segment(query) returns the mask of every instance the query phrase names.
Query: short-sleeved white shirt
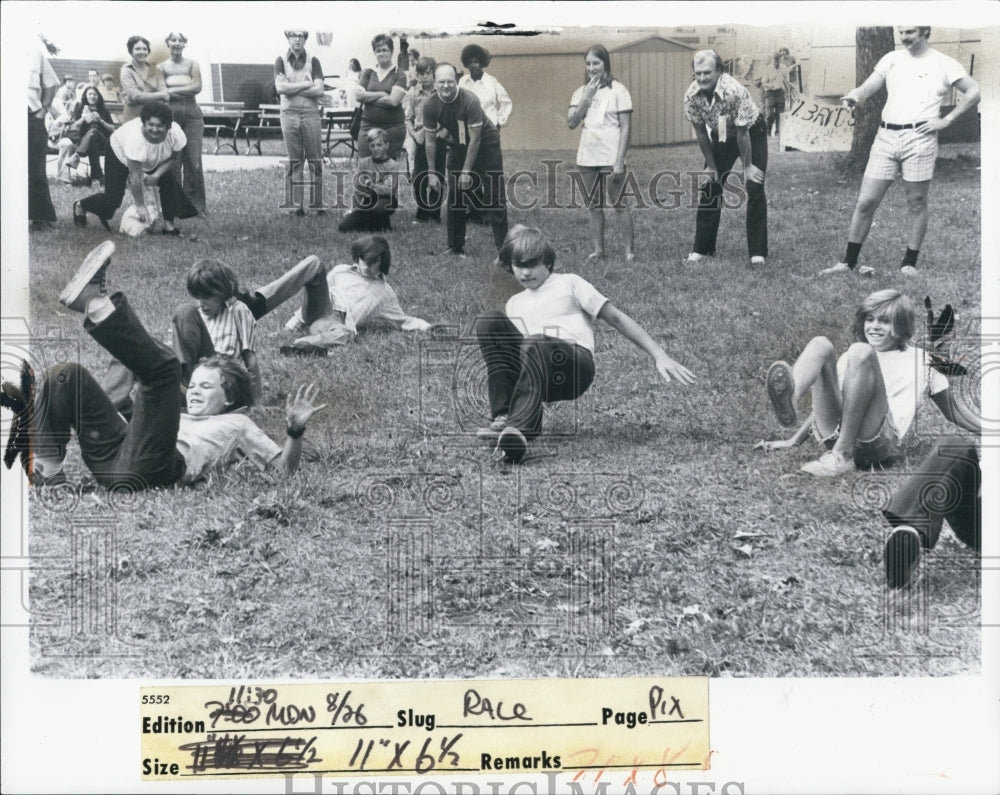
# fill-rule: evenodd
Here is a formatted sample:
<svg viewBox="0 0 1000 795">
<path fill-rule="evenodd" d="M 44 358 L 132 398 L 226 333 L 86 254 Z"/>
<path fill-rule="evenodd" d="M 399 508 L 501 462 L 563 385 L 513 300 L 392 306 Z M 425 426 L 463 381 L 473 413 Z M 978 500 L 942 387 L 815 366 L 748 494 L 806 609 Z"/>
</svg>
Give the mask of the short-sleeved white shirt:
<svg viewBox="0 0 1000 795">
<path fill-rule="evenodd" d="M 575 274 L 552 273 L 538 288 L 525 290 L 512 296 L 507 302 L 505 309 L 506 315 L 525 335 L 546 335 L 577 344 L 593 352 L 595 345 L 593 329 L 593 322 L 608 299 L 586 280 Z"/>
<path fill-rule="evenodd" d="M 256 425 L 247 415 L 235 412 L 218 415 L 204 416 L 181 415 L 176 447 L 185 459 L 186 467 L 179 484 L 185 485 L 196 481 L 221 468 L 242 458 L 246 458 L 263 471 L 281 452 L 281 448 Z"/>
<path fill-rule="evenodd" d="M 915 57 L 906 49 L 885 54 L 876 65 L 874 71 L 885 79 L 888 97 L 882 112 L 882 120 L 887 123 L 898 124 L 908 124 L 939 118 L 941 105 L 945 95 L 955 82 L 968 75 L 964 67 L 953 59 L 933 49 L 929 49 L 921 56 Z"/>
<path fill-rule="evenodd" d="M 173 153 L 181 151 L 187 143 L 186 135 L 176 122 L 172 123 L 163 142 L 153 144 L 142 135 L 142 119 L 136 118 L 119 127 L 110 137 L 110 144 L 115 155 L 121 163 L 126 164 L 130 160 L 141 162 L 144 171 L 151 171 L 170 159 Z"/>
<path fill-rule="evenodd" d="M 926 394 L 930 395 L 939 393 L 949 388 L 949 381 L 944 375 L 930 367 L 926 350 L 911 345 L 905 350 L 878 351 L 877 356 L 886 392 L 890 414 L 900 439 L 904 437 L 913 421 L 919 399 Z M 846 352 L 838 361 L 838 376 L 841 383 L 846 369 Z"/>
<path fill-rule="evenodd" d="M 619 113 L 633 111 L 630 93 L 622 83 L 614 80 L 611 85 L 598 89 L 591 101 L 583 122 L 583 127 L 577 157 L 577 165 L 595 167 L 616 165 L 621 132 Z M 582 100 L 585 86 L 581 86 L 573 94 L 570 104 L 571 108 L 579 105 Z"/>
</svg>

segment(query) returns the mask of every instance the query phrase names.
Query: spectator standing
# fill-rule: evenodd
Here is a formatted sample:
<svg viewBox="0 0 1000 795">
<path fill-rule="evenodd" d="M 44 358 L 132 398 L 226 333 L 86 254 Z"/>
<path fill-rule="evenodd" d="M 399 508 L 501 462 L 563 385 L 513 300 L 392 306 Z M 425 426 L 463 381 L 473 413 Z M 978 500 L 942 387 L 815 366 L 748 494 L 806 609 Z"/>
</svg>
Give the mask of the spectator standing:
<svg viewBox="0 0 1000 795">
<path fill-rule="evenodd" d="M 389 157 L 397 160 L 400 156 L 406 136 L 405 120 L 402 103 L 407 88 L 405 70 L 392 65 L 393 45 L 391 37 L 385 34 L 378 34 L 372 40 L 371 45 L 377 61 L 375 68 L 364 70 L 359 79 L 360 89 L 356 97 L 363 107 L 358 142 L 359 157 L 366 157 L 371 154 L 368 148 L 368 131 L 373 128 L 383 129 L 390 138 Z"/>
<path fill-rule="evenodd" d="M 693 61 L 695 78 L 685 93 L 685 116 L 693 126 L 710 177 L 700 190 L 694 246 L 687 259 L 689 265 L 715 254 L 717 234 L 721 216 L 721 196 L 737 158 L 741 159 L 744 167 L 747 212 L 746 225 L 751 265 L 763 265 L 768 252 L 767 225 L 767 208 L 764 184 L 768 153 L 764 120 L 746 88 L 732 76 L 724 73 L 722 58 L 713 50 L 702 50 L 695 53 Z"/>
<path fill-rule="evenodd" d="M 791 83 L 789 73 L 789 68 L 786 64 L 791 58 L 788 48 L 780 48 L 766 65 L 756 82 L 763 92 L 765 122 L 768 136 L 772 135 L 772 129 L 780 135 L 780 122 L 779 115 L 785 111 L 786 101 L 791 93 Z"/>
<path fill-rule="evenodd" d="M 902 173 L 910 223 L 906 248 L 900 268 L 904 275 L 913 275 L 928 222 L 928 194 L 938 151 L 937 133 L 979 104 L 980 87 L 955 60 L 929 47 L 930 27 L 900 26 L 898 32 L 903 48 L 885 55 L 862 85 L 850 91 L 841 99 L 850 109 L 868 99 L 884 86 L 888 92 L 880 128 L 873 144 L 850 225 L 844 260 L 820 272 L 824 275 L 847 272 L 855 269 L 861 248 L 869 233 L 875 212 L 898 173 Z M 962 93 L 957 105 L 943 118 L 939 117 L 942 100 L 951 87 Z M 870 276 L 875 272 L 871 266 L 860 266 L 859 275 Z"/>
<path fill-rule="evenodd" d="M 321 164 L 321 122 L 320 101 L 325 94 L 322 68 L 318 59 L 307 52 L 305 47 L 309 32 L 302 29 L 289 29 L 284 32 L 290 49 L 275 61 L 275 89 L 280 97 L 280 122 L 289 160 L 294 196 L 301 195 L 295 215 L 304 216 L 305 193 L 294 189 L 303 183 L 303 164 L 307 160 L 314 183 L 318 183 Z"/>
<path fill-rule="evenodd" d="M 101 76 L 101 83 L 99 90 L 105 102 L 120 102 L 120 94 L 118 85 L 116 84 L 113 75 L 106 73 Z"/>
<path fill-rule="evenodd" d="M 633 262 L 634 227 L 630 208 L 622 201 L 622 194 L 625 184 L 625 159 L 630 139 L 632 103 L 628 89 L 613 77 L 608 50 L 601 45 L 594 45 L 585 54 L 585 84 L 576 90 L 571 99 L 567 120 L 570 128 L 575 129 L 582 121 L 583 129 L 577 155 L 577 165 L 582 175 L 589 205 L 589 224 L 593 250 L 587 259 L 602 259 L 605 255 L 605 219 L 604 215 L 606 183 L 609 174 L 612 182 L 607 188 L 607 197 L 621 221 L 627 262 Z"/>
<path fill-rule="evenodd" d="M 499 134 L 495 126 L 484 114 L 478 99 L 471 91 L 458 88 L 457 71 L 453 65 L 444 62 L 435 69 L 435 95 L 424 103 L 425 148 L 428 162 L 436 162 L 438 147 L 446 145 L 448 174 L 447 236 L 449 253 L 463 257 L 468 213 L 470 202 L 483 201 L 482 213 L 489 221 L 497 251 L 502 247 L 508 228 L 502 154 Z M 429 188 L 436 190 L 441 187 L 438 174 L 431 173 L 428 178 Z"/>
<path fill-rule="evenodd" d="M 432 189 L 429 183 L 428 176 L 431 170 L 444 175 L 446 167 L 446 147 L 438 147 L 434 162 L 430 164 L 427 158 L 423 112 L 424 103 L 434 95 L 434 72 L 437 64 L 433 58 L 425 57 L 418 60 L 415 69 L 417 81 L 408 91 L 404 101 L 404 112 L 408 136 L 408 145 L 412 144 L 414 153 L 413 157 L 412 184 L 417 207 L 415 218 L 416 222 L 432 221 L 440 223 L 441 192 L 439 188 Z"/>
<path fill-rule="evenodd" d="M 120 94 L 123 105 L 121 120 L 123 124 L 138 117 L 146 103 L 155 101 L 168 103 L 170 98 L 162 72 L 154 65 L 147 63 L 151 50 L 149 40 L 141 36 L 133 35 L 127 41 L 127 49 L 133 61 L 122 66 L 120 74 Z"/>
<path fill-rule="evenodd" d="M 472 91 L 477 97 L 487 118 L 499 129 L 505 126 L 512 110 L 512 102 L 507 92 L 497 79 L 485 71 L 491 60 L 490 53 L 478 44 L 470 44 L 463 48 L 460 55 L 462 64 L 469 72 L 460 78 L 459 87 Z"/>
<path fill-rule="evenodd" d="M 172 32 L 164 39 L 171 53 L 170 59 L 160 64 L 159 69 L 163 73 L 175 122 L 181 127 L 187 139 L 187 143 L 177 164 L 175 176 L 194 206 L 203 214 L 206 209 L 206 195 L 202 159 L 202 146 L 204 131 L 203 114 L 195 98 L 202 90 L 202 80 L 198 62 L 183 55 L 188 40 L 182 32 Z"/>
<path fill-rule="evenodd" d="M 29 44 L 27 101 L 28 119 L 28 217 L 33 231 L 51 228 L 57 218 L 51 199 L 46 173 L 47 135 L 45 120 L 60 84 L 56 74 L 42 50 L 42 41 L 33 39 Z"/>
</svg>

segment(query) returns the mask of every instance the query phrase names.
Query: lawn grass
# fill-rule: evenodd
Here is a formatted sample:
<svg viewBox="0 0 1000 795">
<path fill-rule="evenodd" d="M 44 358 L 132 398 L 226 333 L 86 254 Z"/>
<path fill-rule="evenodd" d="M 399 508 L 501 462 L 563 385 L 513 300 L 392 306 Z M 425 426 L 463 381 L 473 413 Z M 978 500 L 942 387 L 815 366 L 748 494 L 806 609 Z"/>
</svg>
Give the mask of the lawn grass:
<svg viewBox="0 0 1000 795">
<path fill-rule="evenodd" d="M 78 583 L 64 570 L 40 571 L 31 579 L 32 638 L 34 672 L 59 677 L 446 677 L 698 674 L 745 676 L 905 675 L 965 673 L 979 670 L 979 577 L 977 564 L 947 532 L 926 566 L 928 631 L 919 631 L 919 598 L 886 600 L 878 502 L 926 452 L 946 424 L 929 402 L 919 412 L 902 467 L 887 473 L 857 473 L 832 481 L 809 480 L 797 467 L 818 454 L 813 444 L 768 456 L 751 449 L 757 440 L 781 435 L 762 388 L 765 369 L 776 358 L 792 359 L 811 335 L 827 334 L 842 351 L 854 306 L 866 293 L 890 285 L 955 306 L 963 334 L 980 312 L 979 149 L 945 146 L 931 192 L 932 217 L 917 276 L 906 282 L 896 271 L 905 235 L 905 202 L 899 185 L 886 198 L 861 260 L 878 268 L 876 279 L 818 279 L 815 272 L 839 259 L 860 178 L 839 174 L 836 157 L 773 151 L 768 177 L 771 253 L 765 268 L 748 268 L 742 209 L 725 212 L 717 257 L 701 267 L 682 267 L 693 235 L 693 209 L 636 211 L 637 262 L 626 266 L 613 222 L 609 223 L 608 260 L 590 264 L 585 210 L 512 209 L 511 220 L 539 224 L 557 248 L 557 269 L 581 274 L 625 310 L 700 378 L 694 387 L 662 386 L 646 356 L 602 323 L 597 328 L 597 378 L 581 401 L 550 407 L 546 436 L 521 468 L 499 466 L 467 433 L 485 418 L 485 369 L 466 336 L 477 313 L 502 306 L 517 284 L 493 266 L 490 230 L 470 225 L 466 260 L 447 256 L 443 226 L 413 226 L 410 196 L 394 220 L 392 282 L 407 312 L 450 327 L 422 337 L 376 328 L 325 360 L 294 361 L 278 355 L 290 307 L 260 321 L 257 346 L 266 393 L 253 418 L 276 439 L 282 438 L 284 400 L 293 384 L 316 379 L 329 406 L 309 424 L 301 470 L 290 482 L 241 466 L 198 487 L 122 496 L 85 486 L 68 507 L 30 495 L 32 558 L 73 556 L 71 520 L 88 527 L 103 519 L 116 544 L 98 558 L 98 580 L 113 589 L 118 653 L 109 655 L 107 632 L 66 630 Z M 332 263 L 347 261 L 351 239 L 335 232 L 340 210 L 324 218 L 280 214 L 281 169 L 208 174 L 210 219 L 182 222 L 185 237 L 114 238 L 118 248 L 110 276 L 152 330 L 164 331 L 173 307 L 187 300 L 183 274 L 194 259 L 211 256 L 232 264 L 246 284 L 261 284 L 312 252 Z M 31 318 L 37 332 L 79 339 L 82 363 L 99 370 L 103 353 L 55 299 L 85 252 L 107 236 L 94 223 L 81 230 L 69 224 L 70 204 L 86 190 L 52 184 L 60 230 L 30 239 Z M 696 170 L 702 166 L 695 146 L 630 152 L 641 185 L 657 170 Z M 573 161 L 572 152 L 505 153 L 507 175 L 547 160 Z M 77 455 L 69 468 L 76 482 L 87 476 Z M 886 631 L 910 621 L 910 631 Z"/>
</svg>

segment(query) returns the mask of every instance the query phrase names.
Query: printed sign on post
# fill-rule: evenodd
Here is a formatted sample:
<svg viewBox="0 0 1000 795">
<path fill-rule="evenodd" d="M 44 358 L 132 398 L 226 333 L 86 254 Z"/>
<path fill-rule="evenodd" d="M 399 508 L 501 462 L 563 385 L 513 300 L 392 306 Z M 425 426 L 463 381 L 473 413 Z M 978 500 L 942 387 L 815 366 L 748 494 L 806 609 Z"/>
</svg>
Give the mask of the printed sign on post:
<svg viewBox="0 0 1000 795">
<path fill-rule="evenodd" d="M 840 103 L 817 97 L 806 96 L 800 98 L 791 104 L 790 110 L 780 115 L 780 141 L 782 148 L 789 147 L 805 152 L 850 151 L 855 121 L 853 109 L 844 108 Z"/>
</svg>

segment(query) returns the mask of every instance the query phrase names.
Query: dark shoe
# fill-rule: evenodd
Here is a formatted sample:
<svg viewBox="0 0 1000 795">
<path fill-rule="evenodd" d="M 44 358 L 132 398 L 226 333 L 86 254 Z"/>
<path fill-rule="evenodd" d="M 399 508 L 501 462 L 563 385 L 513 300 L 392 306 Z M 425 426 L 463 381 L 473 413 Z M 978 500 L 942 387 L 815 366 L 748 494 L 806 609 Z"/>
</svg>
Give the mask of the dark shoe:
<svg viewBox="0 0 1000 795">
<path fill-rule="evenodd" d="M 527 441 L 523 434 L 515 427 L 508 426 L 500 433 L 497 444 L 497 450 L 502 453 L 506 461 L 515 464 L 519 464 L 524 458 L 527 452 Z"/>
<path fill-rule="evenodd" d="M 112 229 L 109 223 L 109 219 L 105 218 L 102 216 L 98 216 L 98 219 L 105 230 L 110 232 Z"/>
<path fill-rule="evenodd" d="M 464 258 L 466 256 L 464 250 L 460 249 L 450 248 L 447 250 L 447 254 Z"/>
<path fill-rule="evenodd" d="M 306 215 L 305 210 L 301 207 L 300 207 L 295 210 L 294 215 L 297 217 L 303 217 Z"/>
<path fill-rule="evenodd" d="M 891 589 L 898 589 L 906 587 L 910 582 L 919 565 L 921 553 L 921 545 L 920 536 L 914 528 L 906 525 L 900 525 L 894 529 L 887 540 L 885 548 L 885 566 L 887 586 Z"/>
<path fill-rule="evenodd" d="M 279 348 L 279 353 L 288 356 L 317 357 L 327 357 L 328 353 L 328 349 L 320 346 L 312 345 L 284 345 Z"/>
<path fill-rule="evenodd" d="M 498 441 L 501 434 L 507 426 L 507 415 L 500 415 L 492 420 L 488 426 L 477 429 L 476 436 L 480 441 L 495 445 Z"/>
<path fill-rule="evenodd" d="M 766 378 L 766 384 L 767 392 L 780 425 L 790 427 L 797 424 L 797 412 L 791 398 L 794 392 L 794 380 L 790 366 L 785 361 L 776 361 L 769 367 Z"/>
<path fill-rule="evenodd" d="M 80 200 L 73 203 L 73 218 L 75 226 L 83 227 L 87 227 L 87 213 L 80 205 Z"/>
<path fill-rule="evenodd" d="M 167 236 L 178 237 L 182 234 L 179 228 L 174 228 L 172 229 L 161 229 L 161 235 Z"/>
<path fill-rule="evenodd" d="M 115 250 L 115 244 L 111 241 L 105 241 L 92 249 L 60 295 L 58 301 L 71 310 L 85 313 L 89 299 L 106 294 L 106 275 L 111 257 Z"/>
</svg>

